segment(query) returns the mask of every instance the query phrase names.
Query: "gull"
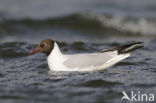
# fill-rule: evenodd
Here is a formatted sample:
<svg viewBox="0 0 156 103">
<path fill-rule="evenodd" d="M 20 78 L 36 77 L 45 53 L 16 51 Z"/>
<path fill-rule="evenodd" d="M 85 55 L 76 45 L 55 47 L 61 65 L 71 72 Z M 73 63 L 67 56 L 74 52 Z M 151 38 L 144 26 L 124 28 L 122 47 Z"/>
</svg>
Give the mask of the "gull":
<svg viewBox="0 0 156 103">
<path fill-rule="evenodd" d="M 41 41 L 41 42 L 37 47 L 37 48 L 31 51 L 30 54 L 38 53 L 39 52 L 43 53 L 47 55 L 48 67 L 49 65 L 50 70 L 55 71 L 90 71 L 103 70 L 112 66 L 124 59 L 129 57 L 131 52 L 142 47 L 143 47 L 142 42 L 137 42 L 120 46 L 104 50 L 100 51 L 101 52 L 89 53 L 71 54 L 64 54 L 61 52 L 59 47 L 57 43 L 51 39 L 45 39 Z"/>
</svg>

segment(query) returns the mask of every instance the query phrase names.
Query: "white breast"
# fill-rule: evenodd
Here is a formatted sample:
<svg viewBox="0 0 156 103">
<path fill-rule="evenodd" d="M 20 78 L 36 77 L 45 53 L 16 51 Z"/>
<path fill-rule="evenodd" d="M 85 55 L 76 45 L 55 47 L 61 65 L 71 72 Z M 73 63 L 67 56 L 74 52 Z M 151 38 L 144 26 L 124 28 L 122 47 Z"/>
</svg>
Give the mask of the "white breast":
<svg viewBox="0 0 156 103">
<path fill-rule="evenodd" d="M 60 71 L 68 71 L 68 67 L 67 69 L 63 64 L 63 63 L 66 59 L 64 55 L 60 52 L 59 48 L 56 42 L 54 43 L 54 47 L 47 59 L 49 68 L 51 69 L 49 70 Z"/>
</svg>

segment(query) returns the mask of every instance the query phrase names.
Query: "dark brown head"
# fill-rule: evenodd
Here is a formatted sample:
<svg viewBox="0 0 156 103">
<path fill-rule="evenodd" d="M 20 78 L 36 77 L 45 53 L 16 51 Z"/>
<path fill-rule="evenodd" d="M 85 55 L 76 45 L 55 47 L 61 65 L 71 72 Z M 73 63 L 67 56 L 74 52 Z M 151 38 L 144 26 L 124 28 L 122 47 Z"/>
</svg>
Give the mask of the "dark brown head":
<svg viewBox="0 0 156 103">
<path fill-rule="evenodd" d="M 31 54 L 39 52 L 44 53 L 48 56 L 51 52 L 53 49 L 54 45 L 54 41 L 50 39 L 43 39 L 45 40 L 41 40 L 43 41 L 38 45 L 36 49 L 33 50 L 29 53 Z"/>
</svg>

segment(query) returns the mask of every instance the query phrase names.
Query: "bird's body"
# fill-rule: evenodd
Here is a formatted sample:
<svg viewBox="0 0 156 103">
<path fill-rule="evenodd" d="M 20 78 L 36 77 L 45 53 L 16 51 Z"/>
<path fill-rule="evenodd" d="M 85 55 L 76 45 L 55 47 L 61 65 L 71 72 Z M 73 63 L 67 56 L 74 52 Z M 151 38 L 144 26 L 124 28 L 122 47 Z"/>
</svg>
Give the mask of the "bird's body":
<svg viewBox="0 0 156 103">
<path fill-rule="evenodd" d="M 50 70 L 59 71 L 87 71 L 100 70 L 105 69 L 115 64 L 121 60 L 126 58 L 130 56 L 130 54 L 124 54 L 118 55 L 118 52 L 116 51 L 107 52 L 99 53 L 101 52 L 94 53 L 90 53 L 74 54 L 69 55 L 63 54 L 62 54 L 57 44 L 57 43 L 54 44 L 54 48 L 53 50 L 50 54 L 47 59 Z"/>
<path fill-rule="evenodd" d="M 141 42 L 137 42 L 135 43 L 122 46 L 101 51 L 102 52 L 91 53 L 73 54 L 65 54 L 61 53 L 61 52 L 56 42 L 53 42 L 49 44 L 49 45 L 53 44 L 52 45 L 51 49 L 46 48 L 45 47 L 45 51 L 41 49 L 44 49 L 43 47 L 39 47 L 41 46 L 43 41 L 42 41 L 38 48 L 38 49 L 35 50 L 30 53 L 32 53 L 40 51 L 47 54 L 48 55 L 47 59 L 50 70 L 57 71 L 89 71 L 102 70 L 112 66 L 113 65 L 126 58 L 130 56 L 130 52 L 141 47 L 142 47 Z M 48 45 L 48 43 L 50 43 L 46 41 Z"/>
</svg>

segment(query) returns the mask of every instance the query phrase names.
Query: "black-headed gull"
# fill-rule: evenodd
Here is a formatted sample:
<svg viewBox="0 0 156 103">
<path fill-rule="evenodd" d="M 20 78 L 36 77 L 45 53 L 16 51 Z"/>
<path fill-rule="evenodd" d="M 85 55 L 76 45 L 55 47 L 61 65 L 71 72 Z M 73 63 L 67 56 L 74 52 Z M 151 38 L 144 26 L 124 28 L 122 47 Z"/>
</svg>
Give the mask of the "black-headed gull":
<svg viewBox="0 0 156 103">
<path fill-rule="evenodd" d="M 38 45 L 36 49 L 31 51 L 30 54 L 36 53 L 39 52 L 45 53 L 48 56 L 47 59 L 50 70 L 59 71 L 87 71 L 102 70 L 114 65 L 115 64 L 124 59 L 130 56 L 130 52 L 135 50 L 141 47 L 142 47 L 142 42 L 138 42 L 130 44 L 117 47 L 101 51 L 102 52 L 91 53 L 73 54 L 65 54 L 61 53 L 61 52 L 56 42 L 50 39 L 45 39 Z"/>
</svg>

